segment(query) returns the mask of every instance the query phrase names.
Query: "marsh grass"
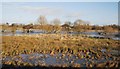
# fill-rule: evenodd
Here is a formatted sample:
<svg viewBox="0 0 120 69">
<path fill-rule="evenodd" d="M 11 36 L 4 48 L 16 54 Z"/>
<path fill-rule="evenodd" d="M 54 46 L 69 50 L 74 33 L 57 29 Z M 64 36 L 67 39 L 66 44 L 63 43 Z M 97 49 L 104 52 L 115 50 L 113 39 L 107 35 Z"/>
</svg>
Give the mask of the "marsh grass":
<svg viewBox="0 0 120 69">
<path fill-rule="evenodd" d="M 108 53 L 107 52 L 111 52 L 111 50 L 119 50 L 119 46 L 120 42 L 116 40 L 104 39 L 96 39 L 85 37 L 82 36 L 84 35 L 69 35 L 63 34 L 65 35 L 57 34 L 41 34 L 39 35 L 32 35 L 14 36 L 2 36 L 3 41 L 2 42 L 2 53 L 1 53 L 3 58 L 7 57 L 8 56 L 12 57 L 19 56 L 21 54 L 33 54 L 31 53 L 49 54 L 54 57 L 56 54 L 60 53 L 63 55 L 60 57 L 55 57 L 62 60 L 65 56 L 65 55 L 69 55 L 67 56 L 71 57 L 71 55 L 75 55 L 76 59 L 73 59 L 73 61 L 68 61 L 67 59 L 69 58 L 66 58 L 67 62 L 70 62 L 71 65 L 63 64 L 65 65 L 58 65 L 56 66 L 65 67 L 70 67 L 68 66 L 76 67 L 80 67 L 83 65 L 79 64 L 75 64 L 74 61 L 78 59 L 83 60 L 81 59 L 85 59 L 91 62 L 91 64 L 85 63 L 86 62 L 82 63 L 85 64 L 87 68 L 92 67 L 106 67 L 104 66 L 113 67 L 118 67 L 119 56 L 114 56 Z M 28 63 L 26 62 L 22 62 L 21 57 L 17 57 L 21 60 L 17 61 L 15 61 L 13 60 L 4 62 L 2 63 L 8 65 L 21 66 L 35 66 L 37 65 L 35 64 Z M 113 58 L 113 60 L 109 62 L 99 63 L 99 64 L 89 60 L 101 60 L 103 57 L 103 55 L 105 59 L 108 60 L 108 58 Z M 41 62 L 40 64 L 36 64 L 39 66 L 49 66 L 44 63 Z M 102 53 L 101 51 L 102 49 L 106 49 L 107 53 Z M 27 58 L 32 60 L 33 57 L 32 57 Z M 14 59 L 13 57 L 12 59 Z"/>
<path fill-rule="evenodd" d="M 51 53 L 49 52 L 54 51 L 55 53 L 59 52 L 63 53 L 61 52 L 65 53 L 73 51 L 72 53 L 75 54 L 77 54 L 79 50 L 83 50 L 92 49 L 90 48 L 95 47 L 99 49 L 103 48 L 110 49 L 114 49 L 112 48 L 117 49 L 119 46 L 120 42 L 115 40 L 103 39 L 95 39 L 84 37 L 83 38 L 80 34 L 79 36 L 77 35 L 72 36 L 68 35 L 52 34 L 43 34 L 39 35 L 35 35 L 27 36 L 28 35 L 22 36 L 4 36 L 2 37 L 3 41 L 2 48 L 3 46 L 3 50 L 2 54 L 5 55 L 9 56 L 10 55 L 17 55 L 22 53 L 29 54 L 34 52 L 43 53 Z"/>
</svg>

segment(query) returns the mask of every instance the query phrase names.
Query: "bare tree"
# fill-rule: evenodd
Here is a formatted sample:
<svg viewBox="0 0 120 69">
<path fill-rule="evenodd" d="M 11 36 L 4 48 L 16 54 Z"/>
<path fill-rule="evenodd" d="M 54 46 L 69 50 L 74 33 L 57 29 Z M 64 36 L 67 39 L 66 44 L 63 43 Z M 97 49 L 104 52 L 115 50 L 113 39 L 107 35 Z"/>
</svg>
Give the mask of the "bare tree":
<svg viewBox="0 0 120 69">
<path fill-rule="evenodd" d="M 56 19 L 53 20 L 53 25 L 54 25 L 53 29 L 55 33 L 59 32 L 61 28 L 60 26 L 61 22 L 60 20 L 56 18 Z"/>
<path fill-rule="evenodd" d="M 45 16 L 40 16 L 38 19 L 38 23 L 40 27 L 41 30 L 44 31 L 45 34 L 45 29 L 46 31 L 45 27 L 48 23 L 48 22 Z"/>
<path fill-rule="evenodd" d="M 56 19 L 53 20 L 53 25 L 57 26 L 61 24 L 61 21 L 60 20 L 56 18 Z"/>
<path fill-rule="evenodd" d="M 46 17 L 44 16 L 40 16 L 38 19 L 38 23 L 41 25 L 46 25 L 48 23 Z"/>
<path fill-rule="evenodd" d="M 91 28 L 88 21 L 84 21 L 80 19 L 79 19 L 74 22 L 74 26 L 72 27 L 74 27 L 74 31 L 79 32 L 84 32 L 90 29 L 91 29 Z"/>
<path fill-rule="evenodd" d="M 89 24 L 89 22 L 79 19 L 74 22 L 74 26 L 79 25 L 84 25 Z"/>
</svg>

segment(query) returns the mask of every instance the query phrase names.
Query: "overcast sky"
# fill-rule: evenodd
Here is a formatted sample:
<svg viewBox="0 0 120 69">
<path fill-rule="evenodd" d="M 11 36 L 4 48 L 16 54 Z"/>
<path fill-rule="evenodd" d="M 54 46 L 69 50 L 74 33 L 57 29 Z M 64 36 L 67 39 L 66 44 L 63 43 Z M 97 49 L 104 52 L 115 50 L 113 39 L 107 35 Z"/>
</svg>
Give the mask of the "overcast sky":
<svg viewBox="0 0 120 69">
<path fill-rule="evenodd" d="M 49 22 L 56 18 L 59 18 L 60 19 L 62 23 L 66 21 L 70 21 L 73 22 L 77 19 L 81 19 L 87 21 L 88 21 L 92 24 L 99 25 L 114 24 L 118 24 L 118 3 L 116 2 L 3 2 L 1 6 L 2 6 L 2 17 L 0 21 L 2 22 L 17 23 L 26 23 L 26 24 L 30 23 L 34 23 L 36 22 L 38 17 L 41 15 L 47 16 L 45 17 L 47 18 Z"/>
</svg>

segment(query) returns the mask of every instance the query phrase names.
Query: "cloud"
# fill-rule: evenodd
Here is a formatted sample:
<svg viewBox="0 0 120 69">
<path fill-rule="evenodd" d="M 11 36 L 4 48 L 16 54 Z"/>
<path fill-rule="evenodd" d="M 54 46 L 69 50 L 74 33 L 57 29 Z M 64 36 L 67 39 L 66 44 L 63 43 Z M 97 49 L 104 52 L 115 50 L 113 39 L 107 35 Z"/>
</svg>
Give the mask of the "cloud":
<svg viewBox="0 0 120 69">
<path fill-rule="evenodd" d="M 80 17 L 81 15 L 81 13 L 79 12 L 71 12 L 73 13 L 69 13 L 65 16 L 71 18 L 77 17 Z"/>
<path fill-rule="evenodd" d="M 36 7 L 28 6 L 24 6 L 20 9 L 22 9 L 27 12 L 38 14 L 47 15 L 58 15 L 62 14 L 63 10 L 64 9 L 59 8 L 55 8 L 47 7 Z"/>
<path fill-rule="evenodd" d="M 64 16 L 68 18 L 77 18 L 75 17 L 79 18 L 81 16 L 81 12 L 78 11 L 74 12 L 70 12 L 69 10 L 69 12 L 63 8 L 59 7 L 38 7 L 28 6 L 25 6 L 21 7 L 21 9 L 27 12 L 29 12 L 33 14 L 42 15 L 55 16 Z"/>
</svg>

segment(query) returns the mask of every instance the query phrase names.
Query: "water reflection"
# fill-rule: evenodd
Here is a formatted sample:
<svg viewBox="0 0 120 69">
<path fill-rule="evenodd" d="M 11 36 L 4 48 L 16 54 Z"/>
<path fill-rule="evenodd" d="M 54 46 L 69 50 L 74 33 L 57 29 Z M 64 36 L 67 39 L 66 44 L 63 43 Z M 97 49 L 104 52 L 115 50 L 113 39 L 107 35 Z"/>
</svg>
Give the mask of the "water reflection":
<svg viewBox="0 0 120 69">
<path fill-rule="evenodd" d="M 62 65 L 67 64 L 68 65 L 72 64 L 73 61 L 75 65 L 77 62 L 77 64 L 81 64 L 81 65 L 85 66 L 85 63 L 91 64 L 89 63 L 93 62 L 98 63 L 102 63 L 113 59 L 109 58 L 108 59 L 108 60 L 103 57 L 100 59 L 90 59 L 84 58 L 82 59 L 76 58 L 76 56 L 72 54 L 70 58 L 68 55 L 64 55 L 66 56 L 62 58 L 59 57 L 61 57 L 61 53 L 57 54 L 53 56 L 52 56 L 49 54 L 41 54 L 35 53 L 31 54 L 22 54 L 18 56 L 22 58 L 20 59 L 17 57 L 9 57 L 9 56 L 2 60 L 5 62 L 6 61 L 12 61 L 10 60 L 15 61 L 19 61 L 26 62 L 30 63 L 34 65 L 35 64 L 43 64 L 43 63 L 47 65 Z"/>
<path fill-rule="evenodd" d="M 69 34 L 74 35 L 81 34 L 89 36 L 87 37 L 98 38 L 107 38 L 115 40 L 120 40 L 120 37 L 114 37 L 116 36 L 114 35 L 118 33 L 114 33 L 113 34 L 108 36 L 107 34 L 107 36 L 103 35 L 101 35 L 97 32 L 78 32 L 80 33 L 76 32 L 71 32 L 67 34 Z M 46 34 L 48 32 L 40 30 L 35 30 L 31 32 L 27 33 L 24 33 L 24 32 L 20 30 L 16 30 L 16 32 L 15 33 L 9 32 L 3 32 L 5 33 L 0 32 L 0 36 L 14 36 L 25 35 L 28 34 L 26 35 L 39 34 Z M 62 34 L 65 34 L 65 32 L 63 31 L 59 32 Z M 53 32 L 49 34 L 55 34 Z"/>
</svg>

